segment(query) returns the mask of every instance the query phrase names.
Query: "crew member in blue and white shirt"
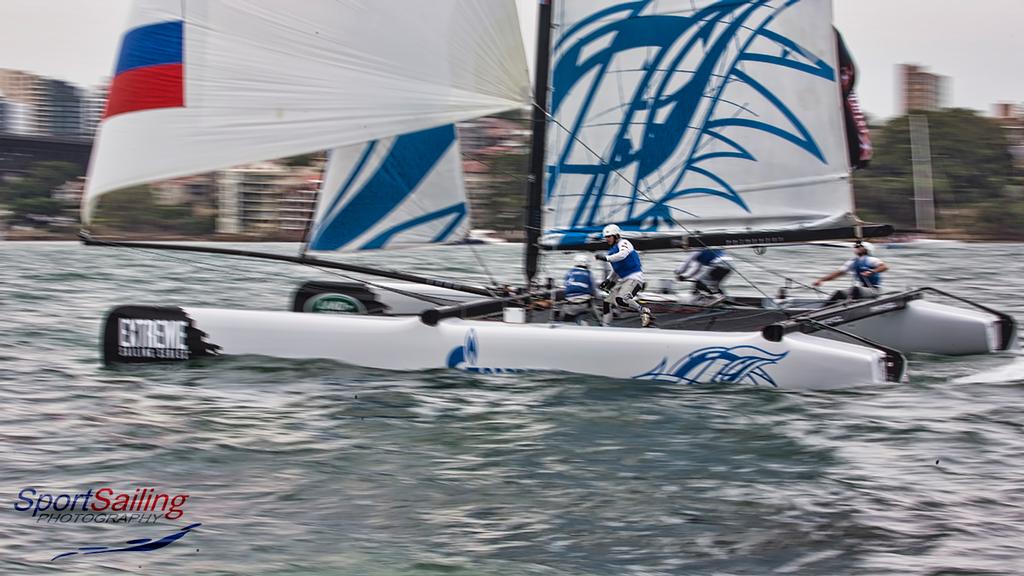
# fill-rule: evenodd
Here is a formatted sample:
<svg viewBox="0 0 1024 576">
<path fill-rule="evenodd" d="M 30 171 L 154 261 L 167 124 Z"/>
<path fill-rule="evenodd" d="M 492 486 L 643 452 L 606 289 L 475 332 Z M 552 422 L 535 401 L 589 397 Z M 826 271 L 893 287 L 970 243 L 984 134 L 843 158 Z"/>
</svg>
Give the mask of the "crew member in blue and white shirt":
<svg viewBox="0 0 1024 576">
<path fill-rule="evenodd" d="M 725 295 L 719 284 L 732 272 L 729 258 L 724 251 L 706 247 L 693 255 L 678 266 L 675 271 L 677 279 L 681 281 L 694 281 L 693 293 L 704 302 L 711 306 L 725 299 Z"/>
<path fill-rule="evenodd" d="M 581 254 L 574 257 L 574 265 L 566 274 L 564 281 L 564 294 L 565 302 L 561 305 L 560 313 L 562 320 L 568 322 L 585 323 L 585 318 L 595 313 L 593 300 L 596 290 L 589 267 L 591 260 L 587 255 Z"/>
<path fill-rule="evenodd" d="M 609 290 L 603 306 L 603 324 L 610 324 L 612 317 L 611 305 L 629 309 L 640 314 L 642 327 L 654 327 L 654 318 L 649 308 L 640 304 L 635 298 L 644 285 L 644 276 L 639 255 L 629 241 L 621 237 L 621 229 L 615 223 L 605 226 L 602 233 L 609 248 L 606 253 L 597 252 L 595 258 L 611 263 L 613 274 L 601 287 Z"/>
<path fill-rule="evenodd" d="M 847 261 L 838 269 L 814 282 L 813 286 L 818 287 L 823 283 L 834 279 L 848 273 L 853 277 L 854 285 L 848 289 L 837 291 L 829 298 L 829 302 L 851 299 L 865 299 L 878 297 L 881 290 L 881 274 L 889 269 L 886 263 L 873 255 L 874 247 L 868 242 L 858 241 L 854 246 L 855 258 Z"/>
</svg>

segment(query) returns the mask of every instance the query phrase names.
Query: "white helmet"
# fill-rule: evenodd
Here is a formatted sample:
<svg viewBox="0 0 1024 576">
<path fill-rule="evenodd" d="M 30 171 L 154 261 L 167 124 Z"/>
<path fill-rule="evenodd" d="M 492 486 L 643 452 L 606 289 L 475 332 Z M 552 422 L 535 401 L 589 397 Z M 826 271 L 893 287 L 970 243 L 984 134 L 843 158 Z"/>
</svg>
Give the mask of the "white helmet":
<svg viewBox="0 0 1024 576">
<path fill-rule="evenodd" d="M 606 237 L 611 236 L 621 236 L 621 230 L 619 226 L 615 224 L 609 224 L 604 227 L 603 231 L 602 236 Z"/>
<path fill-rule="evenodd" d="M 874 255 L 874 246 L 870 242 L 864 241 L 858 241 L 855 245 L 855 247 L 861 247 L 865 249 L 867 255 Z"/>
<path fill-rule="evenodd" d="M 575 267 L 582 267 L 587 268 L 589 267 L 590 259 L 587 254 L 579 254 L 574 257 L 573 262 Z"/>
</svg>

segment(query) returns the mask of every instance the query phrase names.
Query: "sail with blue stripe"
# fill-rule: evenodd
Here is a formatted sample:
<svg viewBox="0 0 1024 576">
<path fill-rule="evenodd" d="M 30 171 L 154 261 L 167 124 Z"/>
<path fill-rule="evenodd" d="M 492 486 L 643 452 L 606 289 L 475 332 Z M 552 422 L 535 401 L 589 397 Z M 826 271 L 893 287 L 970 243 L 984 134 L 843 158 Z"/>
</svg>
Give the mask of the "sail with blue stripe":
<svg viewBox="0 0 1024 576">
<path fill-rule="evenodd" d="M 338 148 L 331 151 L 322 186 L 316 217 L 309 236 L 309 249 L 323 251 L 354 251 L 400 247 L 436 243 L 453 243 L 465 238 L 468 232 L 468 211 L 462 174 L 460 154 L 455 126 L 450 124 L 439 127 L 374 141 L 365 144 Z"/>
<path fill-rule="evenodd" d="M 597 236 L 605 224 L 616 223 L 631 237 L 677 236 L 698 233 L 838 227 L 854 222 L 837 63 L 838 56 L 830 0 L 577 0 L 555 4 L 550 109 L 553 119 L 547 142 L 544 245 L 571 248 Z"/>
</svg>

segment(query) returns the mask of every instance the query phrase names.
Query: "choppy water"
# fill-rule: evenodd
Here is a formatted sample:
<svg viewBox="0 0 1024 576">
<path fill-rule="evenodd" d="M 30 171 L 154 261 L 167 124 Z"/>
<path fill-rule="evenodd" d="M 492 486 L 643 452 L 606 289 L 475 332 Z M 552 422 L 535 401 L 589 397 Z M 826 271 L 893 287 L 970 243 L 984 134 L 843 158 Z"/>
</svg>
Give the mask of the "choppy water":
<svg viewBox="0 0 1024 576">
<path fill-rule="evenodd" d="M 912 383 L 825 393 L 792 393 L 737 387 L 689 387 L 551 374 L 491 376 L 455 372 L 395 373 L 334 364 L 254 358 L 219 359 L 193 366 L 102 369 L 97 346 L 100 321 L 108 306 L 127 303 L 182 304 L 285 309 L 299 280 L 331 277 L 315 270 L 208 256 L 156 255 L 59 243 L 0 243 L 0 573 L 291 574 L 538 574 L 1024 574 L 1024 359 L 1017 354 L 964 358 L 912 357 Z M 1024 317 L 1024 269 L 1018 244 L 885 251 L 891 285 L 932 283 Z M 126 491 L 143 486 L 191 496 L 178 522 L 143 527 L 45 524 L 13 509 L 22 488 L 74 493 L 104 486 Z M 480 268 L 465 247 L 363 255 L 354 260 L 469 278 Z M 810 281 L 847 256 L 844 250 L 789 248 L 741 256 L 772 271 Z M 166 549 L 49 559 L 82 546 L 115 546 L 137 538 L 158 538 L 196 521 L 203 525 Z M 481 248 L 493 274 L 512 280 L 518 275 L 518 245 Z M 667 272 L 674 264 L 667 256 L 646 257 L 647 268 Z M 773 288 L 778 278 L 747 266 L 744 274 Z M 558 256 L 549 267 L 556 272 L 569 257 Z M 265 250 L 289 251 L 288 245 L 262 245 Z"/>
</svg>

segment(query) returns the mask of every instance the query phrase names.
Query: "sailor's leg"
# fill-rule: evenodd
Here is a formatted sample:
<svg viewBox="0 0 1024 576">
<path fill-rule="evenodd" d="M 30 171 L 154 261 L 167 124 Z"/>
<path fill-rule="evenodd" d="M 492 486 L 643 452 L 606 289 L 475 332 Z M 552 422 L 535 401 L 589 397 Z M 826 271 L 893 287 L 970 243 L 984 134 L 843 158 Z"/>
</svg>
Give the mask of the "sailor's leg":
<svg viewBox="0 0 1024 576">
<path fill-rule="evenodd" d="M 641 312 L 641 305 L 635 300 L 635 295 L 640 292 L 641 286 L 637 280 L 621 280 L 613 289 L 614 301 L 615 305 L 621 308 L 627 308 L 636 312 Z"/>
<path fill-rule="evenodd" d="M 642 288 L 642 284 L 635 280 L 624 280 L 616 288 L 616 305 L 629 309 L 640 314 L 641 318 L 641 323 L 643 327 L 654 327 L 654 317 L 649 308 L 641 305 L 635 298 Z"/>
<path fill-rule="evenodd" d="M 713 294 L 724 294 L 721 288 L 721 284 L 724 280 L 732 271 L 729 267 L 715 267 L 709 274 L 705 282 Z"/>
<path fill-rule="evenodd" d="M 611 307 L 614 300 L 614 289 L 609 292 L 602 302 L 602 306 L 601 325 L 606 326 L 610 325 L 613 318 Z"/>
<path fill-rule="evenodd" d="M 827 302 L 832 303 L 844 301 L 853 297 L 855 293 L 856 287 L 851 287 L 853 288 L 842 290 L 838 290 L 834 292 Z"/>
<path fill-rule="evenodd" d="M 877 298 L 879 294 L 879 290 L 877 288 L 869 286 L 855 286 L 850 289 L 851 298 L 855 300 L 864 299 L 870 299 Z"/>
<path fill-rule="evenodd" d="M 569 323 L 579 323 L 585 316 L 589 316 L 592 309 L 591 299 L 589 298 L 579 298 L 569 301 L 564 304 L 562 309 L 563 321 Z"/>
</svg>

